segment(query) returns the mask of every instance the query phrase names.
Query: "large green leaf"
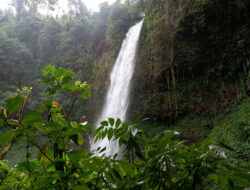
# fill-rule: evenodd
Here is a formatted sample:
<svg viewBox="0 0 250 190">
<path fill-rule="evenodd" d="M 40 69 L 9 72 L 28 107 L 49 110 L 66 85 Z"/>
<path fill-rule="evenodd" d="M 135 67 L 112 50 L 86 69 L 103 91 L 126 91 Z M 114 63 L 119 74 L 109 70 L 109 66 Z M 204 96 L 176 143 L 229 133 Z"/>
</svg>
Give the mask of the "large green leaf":
<svg viewBox="0 0 250 190">
<path fill-rule="evenodd" d="M 115 123 L 116 127 L 117 128 L 120 126 L 121 122 L 120 118 L 119 117 L 116 121 L 116 125 Z"/>
<path fill-rule="evenodd" d="M 45 121 L 43 120 L 45 119 L 41 118 L 42 111 L 38 110 L 35 110 L 30 112 L 23 118 L 22 123 L 25 126 L 29 126 L 37 123 L 41 123 Z"/>
<path fill-rule="evenodd" d="M 112 118 L 108 118 L 109 123 L 112 127 L 114 125 L 114 121 L 116 121 Z"/>
<path fill-rule="evenodd" d="M 9 115 L 10 114 L 11 114 L 17 110 L 21 104 L 23 99 L 21 98 L 23 97 L 17 96 L 13 98 L 11 98 L 7 100 L 6 109 Z"/>
<path fill-rule="evenodd" d="M 78 127 L 78 123 L 76 122 L 70 122 L 70 124 L 73 128 L 77 128 Z"/>
<path fill-rule="evenodd" d="M 111 127 L 108 131 L 108 136 L 109 142 L 113 136 L 113 129 Z"/>
<path fill-rule="evenodd" d="M 10 142 L 12 138 L 13 138 L 15 134 L 13 130 L 10 130 L 6 132 L 0 136 L 0 147 Z"/>
<path fill-rule="evenodd" d="M 78 134 L 78 145 L 83 145 L 84 141 L 84 139 L 82 135 L 83 134 Z"/>
<path fill-rule="evenodd" d="M 103 126 L 108 126 L 108 121 L 102 121 L 101 124 Z"/>
<path fill-rule="evenodd" d="M 105 147 L 98 152 L 101 153 L 105 151 L 106 149 L 106 147 Z"/>
</svg>

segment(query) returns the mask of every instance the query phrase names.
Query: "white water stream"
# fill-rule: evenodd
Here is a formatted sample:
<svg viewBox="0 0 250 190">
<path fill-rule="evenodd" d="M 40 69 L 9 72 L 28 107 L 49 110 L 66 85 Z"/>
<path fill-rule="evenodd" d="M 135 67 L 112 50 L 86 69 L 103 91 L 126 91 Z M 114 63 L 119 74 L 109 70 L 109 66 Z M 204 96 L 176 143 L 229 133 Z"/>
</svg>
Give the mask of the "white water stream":
<svg viewBox="0 0 250 190">
<path fill-rule="evenodd" d="M 124 122 L 126 118 L 126 114 L 129 103 L 129 95 L 131 79 L 133 75 L 135 64 L 135 58 L 137 46 L 140 35 L 141 29 L 143 24 L 143 20 L 130 28 L 123 43 L 118 56 L 115 64 L 111 73 L 110 80 L 111 78 L 111 83 L 108 90 L 104 106 L 101 114 L 98 120 L 98 125 L 102 121 L 108 118 L 113 118 L 115 119 L 120 118 Z M 112 141 L 111 144 L 107 138 L 103 140 L 91 144 L 91 150 L 95 150 L 99 147 L 103 148 L 106 147 L 105 155 L 108 156 L 113 155 L 119 152 L 119 148 L 118 141 Z M 99 127 L 99 125 L 96 126 Z"/>
</svg>

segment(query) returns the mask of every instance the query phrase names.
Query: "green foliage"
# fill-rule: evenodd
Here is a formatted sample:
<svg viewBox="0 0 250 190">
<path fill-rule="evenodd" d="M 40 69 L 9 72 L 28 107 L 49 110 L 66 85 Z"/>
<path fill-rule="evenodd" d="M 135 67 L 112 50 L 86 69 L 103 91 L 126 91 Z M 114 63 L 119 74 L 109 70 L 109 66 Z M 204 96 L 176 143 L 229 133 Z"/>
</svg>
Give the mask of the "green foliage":
<svg viewBox="0 0 250 190">
<path fill-rule="evenodd" d="M 17 97 L 12 98 L 7 101 L 6 108 L 8 115 L 12 114 L 12 113 L 18 109 L 21 104 L 23 100 L 20 96 L 15 96 Z"/>
<path fill-rule="evenodd" d="M 0 146 L 1 148 L 4 144 L 5 145 L 10 142 L 13 137 L 15 136 L 15 132 L 12 130 L 10 130 L 6 132 L 2 134 L 1 134 L 0 138 L 1 137 L 0 142 Z"/>
<path fill-rule="evenodd" d="M 172 140 L 176 136 L 174 131 L 167 131 L 153 138 L 148 137 L 139 133 L 131 133 L 133 127 L 129 124 L 124 123 L 112 128 L 114 132 L 113 139 L 118 137 L 123 138 L 121 146 L 126 146 L 126 152 L 132 152 L 131 147 L 135 148 L 134 152 L 136 156 L 133 161 L 122 160 L 118 160 L 101 156 L 96 156 L 86 150 L 82 150 L 71 152 L 64 150 L 64 155 L 62 159 L 57 159 L 49 158 L 54 161 L 50 161 L 43 156 L 38 160 L 26 161 L 18 164 L 17 168 L 13 171 L 7 168 L 7 172 L 10 176 L 4 176 L 2 182 L 1 187 L 19 189 L 24 185 L 28 188 L 36 188 L 41 189 L 46 188 L 53 189 L 58 188 L 73 189 L 77 188 L 96 189 L 110 188 L 113 189 L 129 189 L 133 188 L 140 189 L 191 189 L 202 189 L 210 187 L 222 189 L 235 188 L 243 189 L 249 185 L 247 175 L 247 167 L 242 167 L 234 168 L 223 158 L 217 156 L 208 150 L 206 144 L 186 146 L 180 141 Z M 102 122 L 102 126 L 95 133 L 97 138 L 100 134 L 102 139 L 108 134 L 102 128 L 113 123 L 113 119 L 108 121 Z M 58 165 L 64 164 L 63 171 L 56 169 Z M 137 147 L 136 143 L 143 139 L 144 143 Z M 135 140 L 132 146 L 130 140 L 131 134 Z M 138 125 L 139 120 L 130 123 L 134 125 Z M 49 155 L 49 150 L 42 153 Z M 71 123 L 72 126 L 76 127 L 76 123 Z M 13 183 L 14 176 L 17 180 Z M 53 132 L 51 134 L 55 135 L 57 133 Z M 69 139 L 71 134 L 68 134 Z"/>
<path fill-rule="evenodd" d="M 14 139 L 18 142 L 22 142 L 25 146 L 25 152 L 26 160 L 19 162 L 15 168 L 9 169 L 4 163 L 0 162 L 0 189 L 20 189 L 24 188 L 31 189 L 135 189 L 200 189 L 213 188 L 226 189 L 233 188 L 242 189 L 249 186 L 247 171 L 247 166 L 236 166 L 232 164 L 225 158 L 217 155 L 208 149 L 208 141 L 190 146 L 185 146 L 183 141 L 176 140 L 177 131 L 166 131 L 154 137 L 149 137 L 141 128 L 142 121 L 140 117 L 130 122 L 126 122 L 122 123 L 120 119 L 116 119 L 110 118 L 106 121 L 101 122 L 100 126 L 94 133 L 96 141 L 107 138 L 111 141 L 118 140 L 121 147 L 123 159 L 117 159 L 117 154 L 107 158 L 104 153 L 106 148 L 100 149 L 99 147 L 96 154 L 85 149 L 72 149 L 73 145 L 79 146 L 84 143 L 83 133 L 91 132 L 91 127 L 82 125 L 74 121 L 69 120 L 63 114 L 64 107 L 60 106 L 54 107 L 55 102 L 48 99 L 44 101 L 44 106 L 38 110 L 33 110 L 21 117 L 20 121 L 13 121 L 12 118 L 5 118 L 4 123 L 11 123 L 13 127 L 1 136 L 0 141 L 0 146 L 5 145 Z M 80 81 L 72 83 L 74 74 L 70 71 L 61 69 L 57 70 L 53 66 L 49 66 L 44 69 L 47 84 L 50 88 L 54 88 L 53 84 L 61 84 L 57 92 L 64 90 L 62 83 L 71 83 L 78 87 L 82 85 Z M 8 110 L 16 110 L 19 103 L 18 98 L 8 100 Z M 30 148 L 35 146 L 38 150 L 38 155 L 33 160 Z M 18 93 L 21 94 L 30 90 L 27 87 Z M 42 137 L 46 137 L 42 143 L 38 140 Z M 50 119 L 45 120 L 46 111 Z M 217 152 L 221 152 L 221 148 L 216 148 Z M 76 90 L 68 91 L 74 94 Z"/>
<path fill-rule="evenodd" d="M 90 97 L 90 85 L 86 83 L 88 82 L 83 82 L 83 83 L 80 81 L 72 82 L 75 77 L 75 73 L 70 70 L 65 69 L 61 68 L 57 69 L 53 66 L 49 65 L 43 69 L 43 76 L 45 76 L 41 79 L 41 83 L 46 84 L 48 87 L 45 92 L 48 93 L 49 97 L 54 95 L 58 92 L 63 90 L 64 91 L 69 95 L 73 96 L 72 102 L 68 103 L 71 105 L 66 106 L 69 108 L 66 110 L 66 118 L 69 119 L 70 115 L 77 100 L 77 99 L 79 95 L 82 99 L 86 99 Z M 45 102 L 46 106 L 51 106 L 51 102 Z"/>
<path fill-rule="evenodd" d="M 5 164 L 6 163 L 0 162 L 0 187 L 1 189 L 2 182 L 5 178 L 6 179 L 9 173 L 9 169 L 10 171 L 9 167 Z"/>
<path fill-rule="evenodd" d="M 59 68 L 61 69 L 56 70 L 55 66 L 50 66 L 52 65 L 48 66 L 43 70 L 43 76 L 44 76 L 41 80 L 41 82 L 49 86 L 49 87 L 46 91 L 50 96 L 61 90 L 62 88 L 70 90 L 72 89 L 73 91 L 72 83 L 69 82 L 74 78 L 74 73 L 65 69 Z"/>
<path fill-rule="evenodd" d="M 231 110 L 230 108 L 230 114 L 224 117 L 222 117 L 215 122 L 215 127 L 210 136 L 210 139 L 216 142 L 220 145 L 222 144 L 226 144 L 228 146 L 232 148 L 230 149 L 225 149 L 225 151 L 228 156 L 232 161 L 233 162 L 249 162 L 250 157 L 249 144 L 249 137 L 250 117 L 249 113 L 250 107 L 250 103 L 249 98 L 240 103 L 239 105 L 235 105 Z"/>
<path fill-rule="evenodd" d="M 89 98 L 90 94 L 90 90 L 89 92 L 90 87 L 86 82 L 82 83 L 80 82 L 82 81 L 76 81 L 74 84 L 71 82 L 75 76 L 73 72 L 62 68 L 56 70 L 55 66 L 48 66 L 43 70 L 43 74 L 44 76 L 41 81 L 43 83 L 49 86 L 49 87 L 46 91 L 50 96 L 63 89 L 64 89 L 69 92 L 74 93 L 82 93 L 81 96 L 83 99 Z"/>
</svg>

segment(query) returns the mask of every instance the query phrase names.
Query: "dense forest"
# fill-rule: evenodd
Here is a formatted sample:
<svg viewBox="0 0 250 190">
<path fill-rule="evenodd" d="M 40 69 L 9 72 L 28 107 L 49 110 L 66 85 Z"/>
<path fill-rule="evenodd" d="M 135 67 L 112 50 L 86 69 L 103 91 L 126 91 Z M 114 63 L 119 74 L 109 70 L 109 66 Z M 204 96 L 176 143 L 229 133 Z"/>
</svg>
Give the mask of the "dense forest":
<svg viewBox="0 0 250 190">
<path fill-rule="evenodd" d="M 58 2 L 54 0 L 11 0 L 9 9 L 0 10 L 0 189 L 133 189 L 181 189 L 250 189 L 249 176 L 250 144 L 249 139 L 250 115 L 250 2 L 246 0 L 135 0 L 117 1 L 112 4 L 103 1 L 98 12 L 91 12 L 81 0 L 68 0 L 68 12 L 58 15 L 41 13 L 40 8 L 46 9 L 53 13 Z M 130 91 L 127 121 L 122 121 L 118 118 L 108 118 L 100 123 L 96 129 L 96 121 L 104 104 L 108 88 L 111 82 L 110 75 L 129 28 L 144 19 L 135 58 L 135 68 Z M 109 156 L 105 155 L 106 148 L 99 148 L 96 153 L 90 149 L 91 140 L 96 141 L 106 139 L 119 142 L 121 153 Z M 79 124 L 87 121 L 85 125 Z"/>
</svg>

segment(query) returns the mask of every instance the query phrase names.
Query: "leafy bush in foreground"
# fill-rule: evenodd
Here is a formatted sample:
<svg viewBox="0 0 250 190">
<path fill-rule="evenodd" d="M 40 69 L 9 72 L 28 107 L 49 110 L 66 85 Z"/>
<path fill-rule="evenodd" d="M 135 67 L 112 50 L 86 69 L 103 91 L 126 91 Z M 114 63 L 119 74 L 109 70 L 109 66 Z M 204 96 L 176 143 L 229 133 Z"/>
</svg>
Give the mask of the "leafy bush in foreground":
<svg viewBox="0 0 250 190">
<path fill-rule="evenodd" d="M 175 140 L 175 136 L 179 134 L 174 131 L 166 131 L 152 139 L 140 129 L 140 118 L 128 123 L 123 123 L 118 119 L 109 118 L 107 121 L 103 121 L 94 133 L 96 141 L 107 138 L 111 141 L 117 140 L 124 151 L 120 153 L 124 159 L 117 159 L 117 155 L 107 157 L 104 153 L 105 149 L 98 149 L 96 154 L 85 149 L 74 149 L 84 143 L 83 133 L 90 133 L 91 128 L 70 120 L 71 107 L 75 105 L 73 100 L 79 96 L 86 98 L 90 95 L 88 83 L 73 82 L 74 74 L 70 71 L 62 69 L 57 70 L 50 66 L 45 68 L 42 82 L 48 85 L 47 94 L 52 95 L 63 90 L 73 94 L 72 106 L 55 106 L 51 99 L 45 100 L 42 108 L 25 114 L 24 109 L 31 93 L 31 89 L 25 88 L 14 97 L 8 100 L 5 108 L 0 114 L 0 127 L 7 125 L 9 129 L 0 136 L 1 159 L 3 159 L 14 144 L 20 141 L 24 142 L 26 146 L 25 154 L 27 159 L 19 164 L 14 168 L 10 169 L 6 164 L 0 161 L 0 189 L 70 189 L 74 190 L 81 189 L 243 189 L 250 186 L 247 173 L 247 166 L 236 167 L 228 163 L 224 155 L 220 156 L 209 150 L 209 145 L 204 143 L 189 146 L 185 146 L 183 142 Z M 31 158 L 30 149 L 34 146 L 40 149 L 36 159 Z M 45 138 L 46 142 L 40 143 L 40 138 Z M 219 147 L 214 146 L 216 150 L 221 151 Z"/>
</svg>

